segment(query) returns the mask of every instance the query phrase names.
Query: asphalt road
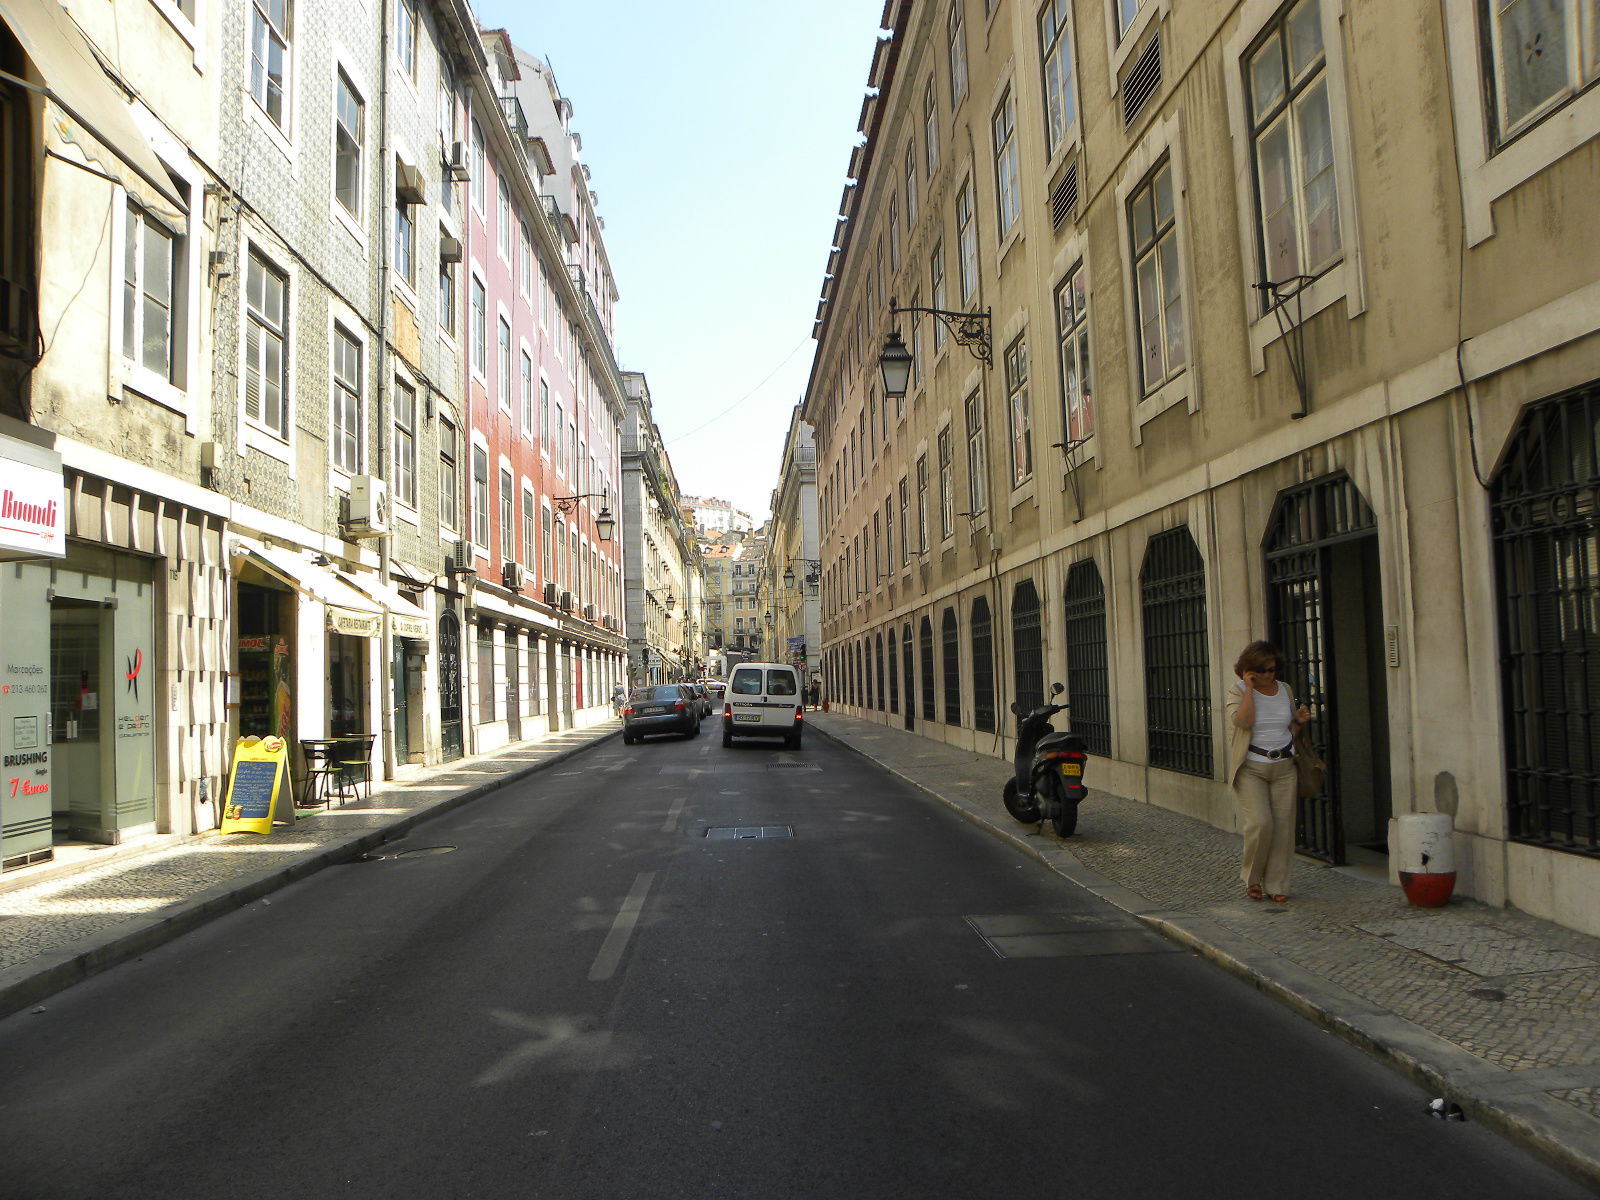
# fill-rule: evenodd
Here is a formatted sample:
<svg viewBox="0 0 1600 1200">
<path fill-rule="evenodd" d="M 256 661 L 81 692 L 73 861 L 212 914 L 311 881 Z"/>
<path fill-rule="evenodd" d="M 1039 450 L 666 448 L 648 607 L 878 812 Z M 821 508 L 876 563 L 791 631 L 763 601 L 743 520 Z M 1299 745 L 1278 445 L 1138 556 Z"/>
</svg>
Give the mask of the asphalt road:
<svg viewBox="0 0 1600 1200">
<path fill-rule="evenodd" d="M 422 827 L 392 849 L 453 848 L 333 868 L 0 1024 L 0 1197 L 61 1197 L 568 1197 L 600 1200 L 996 1197 L 1347 1197 L 1374 1194 L 1503 1198 L 1589 1195 L 1474 1125 L 1430 1120 L 1416 1089 L 1229 976 L 1156 936 L 815 734 L 798 754 L 754 743 L 724 750 L 711 723 L 701 737 L 625 747 L 618 740 Z M 793 836 L 708 837 L 727 828 Z"/>
</svg>

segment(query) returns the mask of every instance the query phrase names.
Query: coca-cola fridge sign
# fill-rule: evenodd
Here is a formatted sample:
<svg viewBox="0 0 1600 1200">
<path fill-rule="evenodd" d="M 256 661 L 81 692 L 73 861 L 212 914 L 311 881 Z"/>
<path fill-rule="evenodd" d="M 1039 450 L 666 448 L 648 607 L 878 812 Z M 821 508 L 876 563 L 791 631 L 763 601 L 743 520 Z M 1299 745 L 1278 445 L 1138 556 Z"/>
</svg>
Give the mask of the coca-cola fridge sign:
<svg viewBox="0 0 1600 1200">
<path fill-rule="evenodd" d="M 0 434 L 0 561 L 40 557 L 63 558 L 65 554 L 65 522 L 62 466 L 59 453 Z"/>
</svg>

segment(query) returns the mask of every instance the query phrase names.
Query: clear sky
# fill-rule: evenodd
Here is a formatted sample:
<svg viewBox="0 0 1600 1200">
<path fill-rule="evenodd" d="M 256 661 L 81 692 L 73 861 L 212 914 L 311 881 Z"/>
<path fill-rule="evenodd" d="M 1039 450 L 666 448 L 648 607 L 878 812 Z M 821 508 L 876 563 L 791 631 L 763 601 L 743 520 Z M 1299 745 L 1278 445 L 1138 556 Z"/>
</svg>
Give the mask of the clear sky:
<svg viewBox="0 0 1600 1200">
<path fill-rule="evenodd" d="M 622 368 L 646 373 L 657 422 L 683 493 L 721 496 L 760 519 L 767 514 L 793 406 L 801 400 L 813 353 L 811 331 L 882 11 L 881 0 L 811 0 L 798 4 L 759 0 L 640 0 L 555 4 L 530 0 L 471 0 L 481 25 L 509 30 L 514 43 L 549 60 L 561 91 L 571 101 L 620 294 L 617 357 Z"/>
</svg>

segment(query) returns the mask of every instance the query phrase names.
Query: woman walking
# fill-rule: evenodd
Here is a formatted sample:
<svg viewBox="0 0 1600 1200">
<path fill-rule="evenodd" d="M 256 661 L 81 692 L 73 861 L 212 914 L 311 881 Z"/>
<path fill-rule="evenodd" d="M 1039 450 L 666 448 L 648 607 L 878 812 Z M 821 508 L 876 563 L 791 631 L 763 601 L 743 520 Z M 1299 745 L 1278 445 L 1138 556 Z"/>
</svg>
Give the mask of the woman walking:
<svg viewBox="0 0 1600 1200">
<path fill-rule="evenodd" d="M 1288 683 L 1280 678 L 1283 660 L 1275 645 L 1258 640 L 1246 646 L 1233 668 L 1238 680 L 1230 686 L 1225 707 L 1230 725 L 1230 780 L 1242 809 L 1244 838 L 1241 874 L 1251 900 L 1287 901 L 1294 846 L 1297 799 L 1297 777 L 1294 759 L 1294 732 L 1311 718 L 1307 706 L 1296 706 Z"/>
</svg>

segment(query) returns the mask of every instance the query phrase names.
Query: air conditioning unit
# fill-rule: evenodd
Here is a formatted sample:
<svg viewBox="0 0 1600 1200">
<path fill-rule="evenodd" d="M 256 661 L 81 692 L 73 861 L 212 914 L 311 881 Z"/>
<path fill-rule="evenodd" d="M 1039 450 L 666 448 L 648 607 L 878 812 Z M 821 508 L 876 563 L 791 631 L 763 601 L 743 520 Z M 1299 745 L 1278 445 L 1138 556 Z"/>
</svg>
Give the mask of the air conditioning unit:
<svg viewBox="0 0 1600 1200">
<path fill-rule="evenodd" d="M 584 606 L 583 614 L 585 619 L 591 622 L 595 621 L 598 615 L 596 605 L 589 604 Z"/>
<path fill-rule="evenodd" d="M 526 573 L 523 565 L 514 561 L 503 562 L 502 575 L 503 586 L 511 590 L 520 592 L 526 583 Z"/>
<path fill-rule="evenodd" d="M 351 478 L 347 520 L 345 531 L 349 536 L 359 538 L 381 536 L 387 533 L 389 528 L 389 499 L 384 481 L 369 475 L 359 475 Z"/>
<path fill-rule="evenodd" d="M 461 140 L 451 143 L 445 165 L 446 172 L 449 179 L 454 182 L 464 182 L 470 179 L 470 169 L 468 163 L 468 153 L 467 146 Z"/>
<path fill-rule="evenodd" d="M 453 573 L 469 573 L 473 571 L 475 566 L 474 548 L 472 542 L 466 539 L 459 539 L 452 544 L 449 551 L 447 562 L 447 569 Z"/>
<path fill-rule="evenodd" d="M 558 595 L 557 585 L 552 581 L 548 581 L 544 584 L 542 596 L 543 602 L 550 607 L 555 607 L 557 603 Z"/>
<path fill-rule="evenodd" d="M 425 187 L 423 177 L 419 168 L 402 162 L 396 162 L 395 193 L 397 201 L 407 204 L 419 204 L 425 201 Z"/>
<path fill-rule="evenodd" d="M 575 608 L 575 598 L 572 592 L 563 590 L 560 594 L 558 605 L 562 610 L 570 613 Z"/>
<path fill-rule="evenodd" d="M 448 235 L 441 235 L 439 246 L 439 256 L 442 264 L 456 264 L 461 262 L 463 257 L 463 246 L 461 240 Z"/>
</svg>

